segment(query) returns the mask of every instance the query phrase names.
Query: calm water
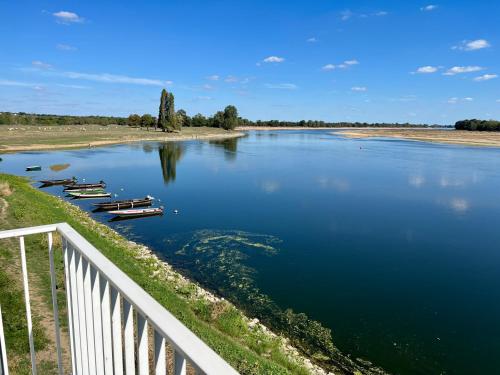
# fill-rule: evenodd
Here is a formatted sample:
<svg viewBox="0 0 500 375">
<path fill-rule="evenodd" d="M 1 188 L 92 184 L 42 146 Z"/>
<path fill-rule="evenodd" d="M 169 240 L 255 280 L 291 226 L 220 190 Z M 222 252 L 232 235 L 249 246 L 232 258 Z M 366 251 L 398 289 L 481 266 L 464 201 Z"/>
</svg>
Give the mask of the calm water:
<svg viewBox="0 0 500 375">
<path fill-rule="evenodd" d="M 252 132 L 245 138 L 223 142 L 143 143 L 85 150 L 27 153 L 2 155 L 1 171 L 23 175 L 26 165 L 41 164 L 44 170 L 30 174 L 34 179 L 77 176 L 88 181 L 104 179 L 120 199 L 153 195 L 167 210 L 166 216 L 108 223 L 130 238 L 146 243 L 179 268 L 205 285 L 235 299 L 235 290 L 265 296 L 281 308 L 302 312 L 332 329 L 334 341 L 345 352 L 368 359 L 394 373 L 409 374 L 453 374 L 496 373 L 500 365 L 500 150 L 439 145 L 391 140 L 348 140 L 325 131 L 282 131 L 278 132 Z M 51 171 L 49 166 L 70 163 L 64 171 Z M 110 215 L 93 214 L 98 220 L 108 222 Z M 73 201 L 90 210 L 90 201 Z M 53 194 L 61 194 L 61 188 L 46 189 Z"/>
</svg>

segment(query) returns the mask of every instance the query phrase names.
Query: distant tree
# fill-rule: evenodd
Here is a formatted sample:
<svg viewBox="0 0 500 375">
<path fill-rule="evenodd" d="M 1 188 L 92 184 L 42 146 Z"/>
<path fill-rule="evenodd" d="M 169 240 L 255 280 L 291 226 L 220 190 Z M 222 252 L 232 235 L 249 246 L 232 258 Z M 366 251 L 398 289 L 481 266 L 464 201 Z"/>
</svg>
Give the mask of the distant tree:
<svg viewBox="0 0 500 375">
<path fill-rule="evenodd" d="M 224 113 L 224 118 L 223 125 L 222 127 L 227 130 L 231 130 L 235 129 L 238 124 L 238 114 L 237 110 L 235 106 L 230 105 L 225 108 Z"/>
<path fill-rule="evenodd" d="M 225 120 L 224 113 L 223 111 L 218 111 L 211 119 L 211 127 L 223 128 Z"/>
<path fill-rule="evenodd" d="M 134 126 L 136 127 L 141 126 L 141 116 L 140 116 L 137 114 L 132 114 L 128 117 L 127 121 L 127 125 L 130 126 Z"/>
<path fill-rule="evenodd" d="M 190 127 L 192 126 L 191 121 L 192 121 L 191 117 L 188 116 L 185 110 L 181 109 L 177 111 L 177 121 L 180 127 L 180 128 L 185 127 Z"/>
<path fill-rule="evenodd" d="M 208 121 L 206 117 L 199 113 L 192 118 L 192 126 L 195 127 L 201 127 L 208 126 Z"/>
<path fill-rule="evenodd" d="M 155 126 L 156 122 L 155 118 L 149 114 L 144 114 L 141 118 L 141 127 L 145 127 L 147 128 Z"/>
<path fill-rule="evenodd" d="M 176 113 L 175 111 L 174 96 L 171 92 L 167 95 L 166 108 L 166 128 L 168 132 L 172 132 L 176 130 L 180 130 L 180 126 L 178 123 Z"/>
</svg>

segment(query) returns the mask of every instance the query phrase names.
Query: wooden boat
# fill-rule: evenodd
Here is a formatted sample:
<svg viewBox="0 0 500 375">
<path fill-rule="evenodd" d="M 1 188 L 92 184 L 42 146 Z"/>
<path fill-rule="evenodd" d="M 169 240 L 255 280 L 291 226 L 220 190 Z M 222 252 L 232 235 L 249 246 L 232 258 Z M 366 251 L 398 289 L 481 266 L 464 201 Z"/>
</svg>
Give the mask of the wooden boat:
<svg viewBox="0 0 500 375">
<path fill-rule="evenodd" d="M 41 171 L 42 167 L 40 166 L 28 166 L 27 168 L 26 166 L 26 171 Z"/>
<path fill-rule="evenodd" d="M 114 210 L 108 212 L 111 214 L 113 214 L 119 217 L 141 217 L 148 216 L 163 215 L 163 207 L 159 207 L 161 208 L 142 208 L 136 209 Z"/>
<path fill-rule="evenodd" d="M 102 202 L 92 204 L 98 208 L 96 209 L 103 211 L 116 210 L 140 207 L 152 206 L 153 197 L 147 196 L 145 198 L 125 200 L 121 200 Z"/>
<path fill-rule="evenodd" d="M 111 193 L 109 193 L 104 191 L 100 191 L 98 192 L 69 192 L 69 195 L 75 198 L 106 198 L 111 196 Z"/>
<path fill-rule="evenodd" d="M 41 183 L 45 186 L 64 185 L 74 184 L 77 180 L 74 176 L 73 178 L 64 179 L 44 180 L 38 181 Z"/>
<path fill-rule="evenodd" d="M 81 189 L 64 190 L 65 192 L 69 194 L 72 193 L 77 193 L 96 192 L 104 192 L 106 191 L 102 188 L 79 188 Z"/>
<path fill-rule="evenodd" d="M 75 183 L 71 184 L 66 184 L 64 185 L 65 189 L 63 190 L 76 190 L 84 188 L 104 188 L 107 186 L 106 185 L 103 180 L 98 183 L 78 184 Z"/>
</svg>

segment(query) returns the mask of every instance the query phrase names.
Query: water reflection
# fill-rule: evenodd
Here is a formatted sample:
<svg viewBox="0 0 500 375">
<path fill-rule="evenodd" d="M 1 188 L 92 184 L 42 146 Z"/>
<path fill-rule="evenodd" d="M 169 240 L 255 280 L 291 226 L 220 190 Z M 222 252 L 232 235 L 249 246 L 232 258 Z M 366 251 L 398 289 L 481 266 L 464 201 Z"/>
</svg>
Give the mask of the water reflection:
<svg viewBox="0 0 500 375">
<path fill-rule="evenodd" d="M 237 145 L 239 137 L 234 137 L 236 138 L 231 138 L 220 140 L 213 140 L 209 142 L 210 144 L 215 146 L 218 147 L 223 148 L 226 160 L 235 160 L 237 155 Z"/>
<path fill-rule="evenodd" d="M 164 181 L 165 185 L 176 180 L 176 167 L 177 163 L 183 155 L 184 151 L 184 147 L 182 143 L 172 142 L 162 143 L 158 148 L 162 171 Z"/>
</svg>

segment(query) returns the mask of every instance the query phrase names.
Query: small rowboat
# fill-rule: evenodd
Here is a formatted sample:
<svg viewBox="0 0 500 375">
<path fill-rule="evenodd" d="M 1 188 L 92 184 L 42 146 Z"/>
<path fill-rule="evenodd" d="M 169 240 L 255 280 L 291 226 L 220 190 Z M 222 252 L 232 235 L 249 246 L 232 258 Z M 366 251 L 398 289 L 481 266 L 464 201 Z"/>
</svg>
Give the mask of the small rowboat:
<svg viewBox="0 0 500 375">
<path fill-rule="evenodd" d="M 43 186 L 65 185 L 73 184 L 78 180 L 74 177 L 73 178 L 63 179 L 48 180 L 44 180 L 38 181 L 43 184 Z"/>
<path fill-rule="evenodd" d="M 102 188 L 78 188 L 80 189 L 64 190 L 64 191 L 69 194 L 74 193 L 85 193 L 90 192 L 88 193 L 97 192 L 104 192 L 106 191 Z"/>
<path fill-rule="evenodd" d="M 163 207 L 159 207 L 161 208 L 145 208 L 135 209 L 117 210 L 113 210 L 108 213 L 113 214 L 119 217 L 126 217 L 130 218 L 135 217 L 141 217 L 148 216 L 163 215 Z"/>
<path fill-rule="evenodd" d="M 111 196 L 111 193 L 109 193 L 104 191 L 100 191 L 98 192 L 69 192 L 69 195 L 75 198 L 106 198 Z"/>
<path fill-rule="evenodd" d="M 28 166 L 27 168 L 26 166 L 26 171 L 41 171 L 42 167 L 40 166 Z"/>
<path fill-rule="evenodd" d="M 116 210 L 132 208 L 137 207 L 144 207 L 152 205 L 153 198 L 149 196 L 139 199 L 121 200 L 102 202 L 92 204 L 98 208 L 96 209 L 103 211 Z"/>
<path fill-rule="evenodd" d="M 106 186 L 106 184 L 102 181 L 98 182 L 100 183 L 79 184 L 74 183 L 70 184 L 66 184 L 64 185 L 65 189 L 63 190 L 76 190 L 84 188 L 105 188 Z"/>
</svg>

